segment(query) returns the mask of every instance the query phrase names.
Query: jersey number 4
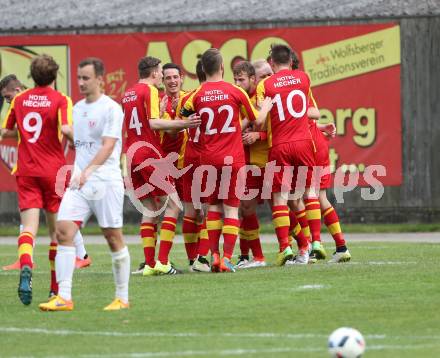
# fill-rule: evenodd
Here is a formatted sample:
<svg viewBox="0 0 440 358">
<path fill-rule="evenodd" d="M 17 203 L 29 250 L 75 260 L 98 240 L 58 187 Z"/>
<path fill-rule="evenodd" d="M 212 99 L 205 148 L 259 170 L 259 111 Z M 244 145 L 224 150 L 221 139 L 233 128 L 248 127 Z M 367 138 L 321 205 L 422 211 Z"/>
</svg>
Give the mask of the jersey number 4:
<svg viewBox="0 0 440 358">
<path fill-rule="evenodd" d="M 137 109 L 135 106 L 132 111 L 129 123 L 129 129 L 135 129 L 137 134 L 137 135 L 141 135 L 141 129 L 143 126 L 141 122 L 139 120 Z"/>
</svg>

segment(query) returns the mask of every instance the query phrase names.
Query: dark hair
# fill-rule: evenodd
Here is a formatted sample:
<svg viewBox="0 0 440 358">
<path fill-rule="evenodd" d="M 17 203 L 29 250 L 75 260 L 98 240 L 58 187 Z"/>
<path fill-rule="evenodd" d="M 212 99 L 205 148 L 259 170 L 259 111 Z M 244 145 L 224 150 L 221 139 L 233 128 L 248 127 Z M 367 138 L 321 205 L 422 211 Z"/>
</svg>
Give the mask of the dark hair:
<svg viewBox="0 0 440 358">
<path fill-rule="evenodd" d="M 57 78 L 57 74 L 59 67 L 53 58 L 54 57 L 44 54 L 36 57 L 32 60 L 30 70 L 32 78 L 37 86 L 47 86 L 51 84 Z"/>
<path fill-rule="evenodd" d="M 0 81 L 0 91 L 1 91 L 5 88 L 11 83 L 14 82 L 14 87 L 23 87 L 23 86 L 19 80 L 17 78 L 15 74 L 11 74 L 6 76 Z"/>
<path fill-rule="evenodd" d="M 196 72 L 198 79 L 199 82 L 201 83 L 206 81 L 206 75 L 204 71 L 203 72 L 203 68 L 201 60 L 200 59 L 197 61 L 196 68 Z"/>
<path fill-rule="evenodd" d="M 223 60 L 221 54 L 219 50 L 215 48 L 211 48 L 206 51 L 203 54 L 201 58 L 202 66 L 203 66 L 203 70 L 205 74 L 209 76 L 214 74 L 218 71 L 220 70 Z"/>
<path fill-rule="evenodd" d="M 104 64 L 102 60 L 98 58 L 92 57 L 91 57 L 83 59 L 79 64 L 77 67 L 82 68 L 88 65 L 92 65 L 96 76 L 103 76 L 105 71 Z"/>
<path fill-rule="evenodd" d="M 281 44 L 272 44 L 271 47 L 270 53 L 271 61 L 276 64 L 281 65 L 287 65 L 291 62 L 292 58 L 292 51 L 288 46 Z"/>
<path fill-rule="evenodd" d="M 149 56 L 141 58 L 138 64 L 138 71 L 139 77 L 140 79 L 144 79 L 150 77 L 151 73 L 156 69 L 161 62 L 161 60 L 157 58 Z"/>
<path fill-rule="evenodd" d="M 176 69 L 178 72 L 180 76 L 182 73 L 181 69 L 177 64 L 173 63 L 168 63 L 164 65 L 163 64 L 162 71 L 164 74 L 165 70 L 170 69 Z"/>
<path fill-rule="evenodd" d="M 299 66 L 300 62 L 298 56 L 296 52 L 292 50 L 292 56 L 291 54 L 292 60 L 292 69 L 299 69 Z"/>
<path fill-rule="evenodd" d="M 248 61 L 242 61 L 235 65 L 233 69 L 233 75 L 236 76 L 240 75 L 242 72 L 247 74 L 250 78 L 250 76 L 255 76 L 255 69 L 253 65 Z"/>
</svg>

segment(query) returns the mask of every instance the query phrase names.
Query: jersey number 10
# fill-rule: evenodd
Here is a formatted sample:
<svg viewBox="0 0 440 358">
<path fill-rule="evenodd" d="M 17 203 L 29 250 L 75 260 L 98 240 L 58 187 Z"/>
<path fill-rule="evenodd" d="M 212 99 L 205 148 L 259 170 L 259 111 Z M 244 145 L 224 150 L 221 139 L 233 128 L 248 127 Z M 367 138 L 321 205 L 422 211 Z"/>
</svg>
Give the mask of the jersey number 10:
<svg viewBox="0 0 440 358">
<path fill-rule="evenodd" d="M 307 104 L 306 96 L 302 91 L 298 90 L 293 90 L 287 96 L 285 106 L 283 106 L 282 98 L 280 94 L 275 95 L 274 100 L 277 106 L 280 121 L 284 121 L 286 119 L 284 109 L 286 106 L 288 112 L 293 118 L 298 119 L 303 117 L 305 113 L 307 108 L 306 104 Z M 293 107 L 293 101 L 295 96 L 299 96 L 302 103 L 302 108 L 300 112 L 296 112 Z"/>
</svg>

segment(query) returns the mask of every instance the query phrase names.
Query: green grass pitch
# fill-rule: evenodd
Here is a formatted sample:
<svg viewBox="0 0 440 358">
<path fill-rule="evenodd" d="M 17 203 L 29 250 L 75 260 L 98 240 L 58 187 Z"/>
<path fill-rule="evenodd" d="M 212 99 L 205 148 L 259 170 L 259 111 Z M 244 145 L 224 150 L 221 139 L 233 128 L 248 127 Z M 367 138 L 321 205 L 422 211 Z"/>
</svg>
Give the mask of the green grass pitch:
<svg viewBox="0 0 440 358">
<path fill-rule="evenodd" d="M 94 265 L 75 272 L 73 294 L 76 309 L 72 312 L 43 313 L 39 311 L 37 304 L 46 300 L 49 286 L 49 274 L 46 245 L 37 246 L 35 257 L 38 266 L 34 273 L 34 300 L 27 308 L 19 302 L 17 295 L 18 272 L 0 272 L 0 357 L 211 357 L 215 356 L 242 357 L 327 357 L 327 337 L 335 329 L 342 326 L 355 327 L 363 333 L 367 343 L 366 357 L 440 357 L 440 264 L 440 244 L 371 243 L 362 242 L 349 245 L 354 260 L 347 264 L 332 265 L 321 263 L 300 267 L 270 267 L 238 272 L 234 274 L 188 274 L 183 244 L 174 245 L 171 258 L 187 274 L 171 277 L 147 277 L 132 276 L 130 282 L 131 310 L 103 313 L 102 308 L 112 300 L 114 291 L 110 259 L 107 247 L 103 245 L 87 245 Z M 0 265 L 11 263 L 16 257 L 16 247 L 12 245 L 0 245 Z M 136 267 L 143 257 L 140 245 L 131 245 L 132 268 Z M 269 263 L 274 261 L 276 245 L 264 244 L 265 252 Z M 327 243 L 328 252 L 333 248 Z"/>
</svg>

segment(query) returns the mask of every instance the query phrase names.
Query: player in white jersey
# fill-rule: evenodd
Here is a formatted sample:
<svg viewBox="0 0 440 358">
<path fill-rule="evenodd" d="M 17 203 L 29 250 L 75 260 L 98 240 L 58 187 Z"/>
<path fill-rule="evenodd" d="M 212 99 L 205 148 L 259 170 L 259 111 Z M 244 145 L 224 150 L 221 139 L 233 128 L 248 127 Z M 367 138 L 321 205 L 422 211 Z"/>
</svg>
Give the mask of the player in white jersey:
<svg viewBox="0 0 440 358">
<path fill-rule="evenodd" d="M 81 92 L 85 98 L 77 103 L 73 108 L 74 128 L 74 143 L 76 150 L 76 155 L 71 183 L 62 200 L 58 216 L 57 228 L 58 252 L 56 258 L 56 273 L 59 286 L 58 296 L 46 303 L 40 305 L 40 309 L 46 311 L 69 311 L 73 309 L 71 293 L 75 253 L 72 239 L 78 229 L 78 224 L 87 221 L 90 216 L 94 214 L 110 247 L 116 292 L 114 301 L 103 310 L 117 310 L 129 307 L 128 288 L 130 269 L 130 255 L 122 237 L 124 188 L 120 166 L 123 116 L 121 107 L 109 97 L 101 93 L 104 70 L 102 61 L 95 58 L 88 58 L 80 62 L 78 69 L 78 82 Z"/>
</svg>

